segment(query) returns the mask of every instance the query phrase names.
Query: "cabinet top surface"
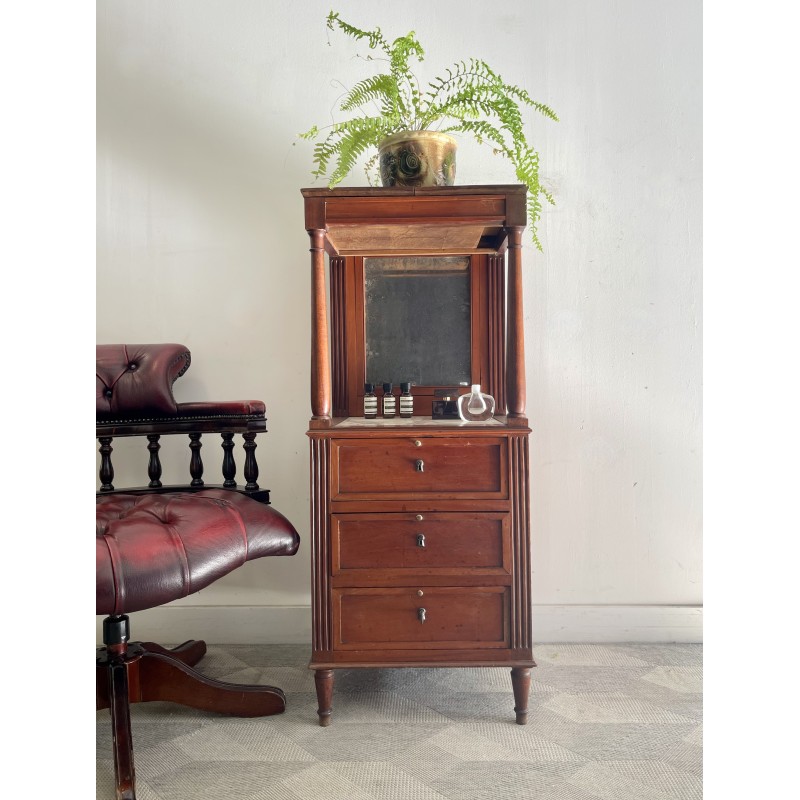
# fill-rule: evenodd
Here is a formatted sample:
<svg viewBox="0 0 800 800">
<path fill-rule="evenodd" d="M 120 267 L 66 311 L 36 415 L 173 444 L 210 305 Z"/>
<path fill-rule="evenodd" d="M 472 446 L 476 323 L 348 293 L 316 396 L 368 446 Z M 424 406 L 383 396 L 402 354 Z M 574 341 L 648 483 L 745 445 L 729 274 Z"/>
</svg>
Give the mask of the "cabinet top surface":
<svg viewBox="0 0 800 800">
<path fill-rule="evenodd" d="M 496 418 L 489 419 L 481 422 L 465 422 L 460 420 L 435 420 L 431 418 L 418 416 L 409 418 L 371 419 L 360 417 L 348 417 L 341 420 L 335 427 L 340 428 L 369 428 L 373 429 L 394 428 L 434 428 L 453 429 L 457 428 L 466 429 L 485 427 L 505 427 L 504 422 Z"/>
<path fill-rule="evenodd" d="M 430 196 L 487 195 L 502 195 L 517 194 L 524 195 L 528 189 L 522 184 L 511 184 L 507 185 L 479 185 L 419 187 L 339 187 L 332 189 L 325 187 L 316 187 L 304 188 L 300 190 L 304 197 L 346 198 L 351 197 L 397 197 Z"/>
<path fill-rule="evenodd" d="M 506 416 L 500 416 L 481 422 L 463 422 L 459 420 L 435 420 L 429 417 L 417 416 L 411 418 L 375 419 L 366 419 L 362 417 L 340 417 L 322 422 L 312 419 L 310 423 L 309 435 L 335 435 L 339 433 L 358 437 L 391 436 L 417 435 L 452 436 L 474 435 L 527 434 L 531 432 L 526 420 L 519 425 L 511 424 Z"/>
</svg>

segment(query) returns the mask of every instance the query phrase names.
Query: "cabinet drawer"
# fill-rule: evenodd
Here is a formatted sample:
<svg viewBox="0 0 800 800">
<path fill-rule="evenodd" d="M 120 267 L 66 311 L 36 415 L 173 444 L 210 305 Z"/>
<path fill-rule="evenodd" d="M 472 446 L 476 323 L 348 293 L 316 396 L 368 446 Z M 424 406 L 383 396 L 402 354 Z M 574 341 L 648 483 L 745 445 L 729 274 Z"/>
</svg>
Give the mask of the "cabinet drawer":
<svg viewBox="0 0 800 800">
<path fill-rule="evenodd" d="M 331 518 L 331 575 L 356 580 L 364 577 L 390 579 L 401 573 L 403 577 L 443 575 L 511 575 L 511 541 L 509 515 L 505 512 L 464 512 L 460 513 L 434 513 L 334 514 Z"/>
<path fill-rule="evenodd" d="M 448 587 L 390 588 L 348 588 L 331 590 L 336 650 L 388 649 L 475 649 L 508 647 L 509 587 Z"/>
<path fill-rule="evenodd" d="M 506 499 L 508 495 L 506 439 L 500 437 L 438 438 L 420 436 L 403 438 L 337 439 L 331 441 L 331 500 L 377 499 L 402 499 L 415 496 L 433 499 L 483 498 L 488 499 Z"/>
</svg>

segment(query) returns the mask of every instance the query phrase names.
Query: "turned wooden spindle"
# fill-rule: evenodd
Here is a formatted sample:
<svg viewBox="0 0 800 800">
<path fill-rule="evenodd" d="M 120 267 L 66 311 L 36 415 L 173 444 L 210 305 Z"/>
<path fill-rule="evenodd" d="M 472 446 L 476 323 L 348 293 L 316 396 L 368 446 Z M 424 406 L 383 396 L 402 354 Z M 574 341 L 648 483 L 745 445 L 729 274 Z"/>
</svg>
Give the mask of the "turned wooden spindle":
<svg viewBox="0 0 800 800">
<path fill-rule="evenodd" d="M 234 434 L 230 432 L 221 433 L 222 443 L 222 447 L 224 452 L 222 466 L 222 471 L 224 479 L 223 485 L 226 489 L 236 487 L 235 474 L 236 476 L 236 466 L 233 454 L 234 443 L 233 438 Z"/>
<path fill-rule="evenodd" d="M 202 434 L 198 431 L 189 433 L 191 457 L 189 469 L 192 480 L 190 485 L 194 487 L 199 487 L 204 485 L 203 477 L 204 466 L 202 461 L 201 452 L 202 444 L 201 440 Z"/>
<path fill-rule="evenodd" d="M 148 444 L 147 448 L 150 454 L 148 466 L 148 476 L 150 479 L 149 488 L 158 488 L 162 486 L 160 479 L 162 472 L 162 467 L 159 456 L 160 444 L 160 434 L 147 434 Z"/>
<path fill-rule="evenodd" d="M 98 438 L 100 445 L 99 451 L 101 456 L 101 463 L 99 472 L 99 476 L 101 483 L 101 491 L 113 491 L 114 487 L 112 482 L 114 477 L 114 471 L 111 459 L 113 437 L 107 436 L 102 436 Z"/>
<path fill-rule="evenodd" d="M 256 436 L 256 432 L 246 432 L 242 434 L 244 442 L 243 447 L 245 451 L 244 476 L 246 481 L 245 490 L 250 491 L 258 490 L 259 486 L 257 480 L 259 472 L 255 453 L 257 445 L 255 441 Z"/>
</svg>

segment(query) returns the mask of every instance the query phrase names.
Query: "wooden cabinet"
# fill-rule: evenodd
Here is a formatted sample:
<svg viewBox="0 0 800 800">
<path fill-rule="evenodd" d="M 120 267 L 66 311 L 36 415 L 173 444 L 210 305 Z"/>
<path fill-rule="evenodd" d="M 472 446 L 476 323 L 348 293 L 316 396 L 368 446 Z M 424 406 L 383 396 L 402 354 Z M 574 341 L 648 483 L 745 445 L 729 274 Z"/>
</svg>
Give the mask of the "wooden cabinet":
<svg viewBox="0 0 800 800">
<path fill-rule="evenodd" d="M 521 235 L 525 225 L 525 188 L 521 186 L 476 186 L 417 189 L 304 189 L 306 224 L 311 240 L 312 286 L 311 419 L 310 423 L 313 604 L 313 648 L 310 666 L 315 672 L 321 725 L 331 721 L 334 672 L 337 668 L 400 666 L 504 666 L 511 669 L 517 723 L 525 724 L 532 665 L 528 448 L 522 327 Z M 463 393 L 475 382 L 496 399 L 496 417 L 480 422 L 431 418 L 437 392 Z M 365 419 L 363 415 L 364 383 L 412 382 L 414 417 Z"/>
</svg>

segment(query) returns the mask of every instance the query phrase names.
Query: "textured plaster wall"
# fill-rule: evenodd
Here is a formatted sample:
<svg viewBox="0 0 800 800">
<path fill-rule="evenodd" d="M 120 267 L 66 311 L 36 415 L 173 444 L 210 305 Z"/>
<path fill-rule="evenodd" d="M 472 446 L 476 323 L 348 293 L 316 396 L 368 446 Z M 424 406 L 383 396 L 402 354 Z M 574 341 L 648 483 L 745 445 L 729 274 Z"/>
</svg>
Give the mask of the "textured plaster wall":
<svg viewBox="0 0 800 800">
<path fill-rule="evenodd" d="M 408 0 L 400 6 L 359 1 L 338 4 L 345 19 L 366 28 L 378 23 L 390 37 L 414 29 L 428 53 L 419 75 L 427 79 L 456 59 L 478 56 L 560 113 L 559 124 L 530 113 L 530 135 L 541 153 L 542 176 L 558 202 L 541 221 L 542 255 L 526 242 L 524 284 L 528 410 L 532 426 L 533 601 L 538 605 L 696 605 L 701 603 L 701 374 L 702 8 L 696 0 L 539 0 L 505 3 Z M 278 3 L 273 0 L 118 0 L 98 4 L 97 49 L 97 342 L 178 341 L 191 347 L 194 365 L 176 385 L 177 399 L 263 398 L 268 404 L 269 432 L 259 448 L 262 484 L 272 488 L 275 506 L 295 522 L 305 541 L 297 558 L 252 563 L 179 604 L 209 606 L 309 606 L 308 526 L 309 268 L 300 187 L 312 185 L 310 143 L 293 143 L 297 132 L 328 120 L 338 95 L 366 74 L 355 45 L 324 28 L 329 2 Z M 458 183 L 516 183 L 511 166 L 466 140 L 458 156 Z M 117 442 L 117 476 L 125 478 L 128 442 Z M 344 185 L 364 185 L 363 174 L 355 172 Z M 183 472 L 168 465 L 166 479 Z M 212 468 L 210 439 L 204 454 Z"/>
</svg>

